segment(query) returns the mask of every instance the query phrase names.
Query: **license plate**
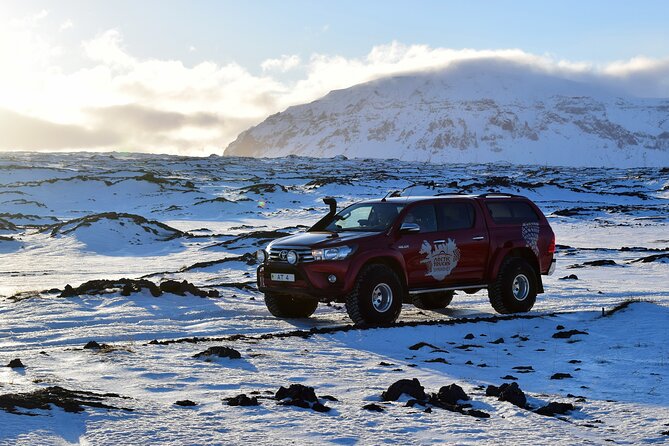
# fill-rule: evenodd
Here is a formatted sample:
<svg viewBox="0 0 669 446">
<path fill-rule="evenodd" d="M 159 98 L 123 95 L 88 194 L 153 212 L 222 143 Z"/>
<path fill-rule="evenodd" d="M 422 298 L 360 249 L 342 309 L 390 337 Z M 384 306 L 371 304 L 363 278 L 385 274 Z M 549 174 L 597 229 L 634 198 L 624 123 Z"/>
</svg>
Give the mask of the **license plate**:
<svg viewBox="0 0 669 446">
<path fill-rule="evenodd" d="M 271 273 L 271 280 L 273 281 L 286 282 L 294 282 L 295 280 L 295 275 L 293 274 L 279 273 Z"/>
</svg>

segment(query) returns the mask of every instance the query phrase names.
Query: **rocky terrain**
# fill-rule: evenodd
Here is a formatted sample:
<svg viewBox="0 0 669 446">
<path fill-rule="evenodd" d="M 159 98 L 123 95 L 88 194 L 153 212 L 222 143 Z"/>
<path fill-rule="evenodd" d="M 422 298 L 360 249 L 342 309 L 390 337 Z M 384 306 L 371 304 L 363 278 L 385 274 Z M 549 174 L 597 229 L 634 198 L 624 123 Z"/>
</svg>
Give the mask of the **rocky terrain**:
<svg viewBox="0 0 669 446">
<path fill-rule="evenodd" d="M 665 282 L 669 269 L 669 168 L 577 168 L 498 164 L 426 164 L 421 162 L 303 158 L 261 159 L 227 157 L 191 158 L 133 154 L 20 154 L 0 154 L 0 444 L 141 444 L 329 443 L 508 444 L 661 444 L 669 438 L 668 348 L 669 293 Z M 544 281 L 546 290 L 530 314 L 503 317 L 494 313 L 484 291 L 456 296 L 447 310 L 428 311 L 405 305 L 397 325 L 384 328 L 353 327 L 340 305 L 321 305 L 310 320 L 280 320 L 272 318 L 255 286 L 255 264 L 251 253 L 278 237 L 303 230 L 327 211 L 320 198 L 332 194 L 342 205 L 416 184 L 407 194 L 506 192 L 527 195 L 543 209 L 556 233 L 558 270 Z"/>
</svg>

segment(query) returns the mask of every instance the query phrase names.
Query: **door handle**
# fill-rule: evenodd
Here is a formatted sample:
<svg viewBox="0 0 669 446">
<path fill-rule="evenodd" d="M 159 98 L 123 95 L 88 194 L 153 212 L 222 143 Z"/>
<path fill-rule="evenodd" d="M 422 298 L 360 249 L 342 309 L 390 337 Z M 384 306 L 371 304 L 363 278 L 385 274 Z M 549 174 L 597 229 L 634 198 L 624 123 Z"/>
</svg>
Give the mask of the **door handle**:
<svg viewBox="0 0 669 446">
<path fill-rule="evenodd" d="M 471 239 L 473 240 L 483 240 L 484 238 L 484 236 L 476 236 Z"/>
</svg>

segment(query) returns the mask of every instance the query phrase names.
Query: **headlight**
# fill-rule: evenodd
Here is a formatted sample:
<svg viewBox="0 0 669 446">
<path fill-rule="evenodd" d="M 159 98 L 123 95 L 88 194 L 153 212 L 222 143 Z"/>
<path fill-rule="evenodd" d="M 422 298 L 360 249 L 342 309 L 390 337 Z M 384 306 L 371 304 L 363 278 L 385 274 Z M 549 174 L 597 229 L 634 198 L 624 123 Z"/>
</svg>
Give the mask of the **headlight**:
<svg viewBox="0 0 669 446">
<path fill-rule="evenodd" d="M 261 249 L 256 252 L 256 258 L 259 264 L 260 263 L 264 263 L 267 259 L 267 254 L 265 250 L 263 249 Z"/>
<path fill-rule="evenodd" d="M 286 260 L 288 263 L 293 265 L 297 263 L 298 259 L 298 256 L 296 252 L 291 250 L 291 251 L 288 252 L 286 256 Z"/>
<path fill-rule="evenodd" d="M 342 260 L 346 258 L 353 252 L 353 248 L 349 246 L 338 246 L 340 247 L 319 249 L 312 250 L 312 255 L 315 261 L 327 260 L 329 261 L 334 260 Z"/>
</svg>

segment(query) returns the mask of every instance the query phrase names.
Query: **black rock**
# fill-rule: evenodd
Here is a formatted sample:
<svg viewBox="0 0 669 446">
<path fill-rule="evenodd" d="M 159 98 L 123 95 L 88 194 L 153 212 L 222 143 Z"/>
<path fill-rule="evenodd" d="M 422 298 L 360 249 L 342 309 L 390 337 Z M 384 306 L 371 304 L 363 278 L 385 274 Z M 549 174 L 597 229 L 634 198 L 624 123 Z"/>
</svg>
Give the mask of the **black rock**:
<svg viewBox="0 0 669 446">
<path fill-rule="evenodd" d="M 571 374 L 567 373 L 555 373 L 549 378 L 552 380 L 558 380 L 570 378 L 573 378 Z"/>
<path fill-rule="evenodd" d="M 512 375 L 506 375 L 500 379 L 509 380 L 517 380 L 518 378 Z"/>
<path fill-rule="evenodd" d="M 579 280 L 578 276 L 574 274 L 570 274 L 570 275 L 559 278 L 559 280 Z"/>
<path fill-rule="evenodd" d="M 487 413 L 479 410 L 473 409 L 471 409 L 463 413 L 478 418 L 490 418 L 490 414 Z"/>
<path fill-rule="evenodd" d="M 294 400 L 302 400 L 310 402 L 317 402 L 317 397 L 314 388 L 312 387 L 305 386 L 301 384 L 292 384 L 287 388 L 281 386 L 279 390 L 276 392 L 275 397 L 278 400 L 283 400 L 288 398 Z"/>
<path fill-rule="evenodd" d="M 194 358 L 209 357 L 213 356 L 222 357 L 226 357 L 232 359 L 240 359 L 241 357 L 240 352 L 232 348 L 223 346 L 213 346 L 202 352 L 198 353 L 193 356 Z"/>
<path fill-rule="evenodd" d="M 82 348 L 87 349 L 94 349 L 98 350 L 102 348 L 102 346 L 97 342 L 93 340 L 91 341 L 90 341 Z"/>
<path fill-rule="evenodd" d="M 565 414 L 570 411 L 575 410 L 575 407 L 570 403 L 550 402 L 549 404 L 540 408 L 534 412 L 541 415 L 549 416 L 553 416 L 557 414 Z"/>
<path fill-rule="evenodd" d="M 227 405 L 232 406 L 258 406 L 259 404 L 257 397 L 253 396 L 254 397 L 249 397 L 245 394 L 240 394 L 236 396 L 224 399 L 227 401 Z"/>
<path fill-rule="evenodd" d="M 618 264 L 613 260 L 607 259 L 600 259 L 602 260 L 588 261 L 583 263 L 583 265 L 594 266 L 613 266 Z"/>
<path fill-rule="evenodd" d="M 8 363 L 6 367 L 13 368 L 25 368 L 25 366 L 19 358 L 15 358 Z"/>
<path fill-rule="evenodd" d="M 466 401 L 470 400 L 469 396 L 465 392 L 461 387 L 454 383 L 447 386 L 444 386 L 440 388 L 437 394 L 437 398 L 442 402 L 449 404 L 455 405 L 459 400 Z"/>
<path fill-rule="evenodd" d="M 497 340 L 489 342 L 492 344 L 503 344 L 505 342 L 503 338 L 498 338 Z"/>
<path fill-rule="evenodd" d="M 419 342 L 409 347 L 410 350 L 418 350 L 424 347 L 429 347 L 433 349 L 439 349 L 439 348 L 431 344 L 424 342 Z"/>
<path fill-rule="evenodd" d="M 312 410 L 323 413 L 328 412 L 332 409 L 331 408 L 324 405 L 322 403 L 316 402 L 311 407 Z"/>
<path fill-rule="evenodd" d="M 363 409 L 370 411 L 377 412 L 384 412 L 385 410 L 383 407 L 374 403 L 370 403 L 363 406 Z"/>
<path fill-rule="evenodd" d="M 186 407 L 190 407 L 195 406 L 198 404 L 190 400 L 180 400 L 175 402 L 175 405 Z"/>
<path fill-rule="evenodd" d="M 464 339 L 469 340 L 474 339 L 475 337 L 475 335 L 471 333 L 470 333 L 466 335 L 465 335 Z"/>
<path fill-rule="evenodd" d="M 507 401 L 521 408 L 525 408 L 527 400 L 525 395 L 516 382 L 509 383 L 505 383 L 498 387 L 491 385 L 490 384 L 486 390 L 486 395 L 497 397 L 501 401 Z"/>
<path fill-rule="evenodd" d="M 557 325 L 556 328 L 556 330 L 563 330 L 566 328 L 562 325 Z"/>
<path fill-rule="evenodd" d="M 553 334 L 551 338 L 562 339 L 567 339 L 579 334 L 588 335 L 588 333 L 583 331 L 577 330 L 569 330 L 567 331 L 559 331 Z"/>
<path fill-rule="evenodd" d="M 424 388 L 416 378 L 411 380 L 407 379 L 402 379 L 392 384 L 387 391 L 383 392 L 381 396 L 384 401 L 397 401 L 403 393 L 423 402 L 427 399 L 427 395 L 425 393 Z"/>
</svg>

